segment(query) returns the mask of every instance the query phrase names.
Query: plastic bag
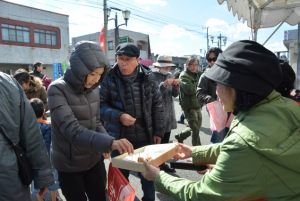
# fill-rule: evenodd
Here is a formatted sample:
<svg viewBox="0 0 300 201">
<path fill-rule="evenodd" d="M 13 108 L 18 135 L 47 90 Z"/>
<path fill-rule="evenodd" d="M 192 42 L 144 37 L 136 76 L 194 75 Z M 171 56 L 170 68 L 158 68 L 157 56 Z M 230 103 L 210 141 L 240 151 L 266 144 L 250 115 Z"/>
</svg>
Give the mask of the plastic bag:
<svg viewBox="0 0 300 201">
<path fill-rule="evenodd" d="M 231 123 L 235 116 L 231 113 L 228 119 L 228 114 L 223 109 L 223 107 L 220 101 L 216 101 L 208 104 L 207 103 L 207 107 L 210 114 L 210 127 L 211 131 L 215 131 L 220 132 L 226 127 L 228 127 L 229 128 Z"/>
<path fill-rule="evenodd" d="M 135 197 L 135 190 L 130 184 L 120 171 L 119 169 L 112 166 L 112 164 L 111 162 L 109 166 L 108 177 L 108 197 L 110 201 L 133 201 Z"/>
</svg>

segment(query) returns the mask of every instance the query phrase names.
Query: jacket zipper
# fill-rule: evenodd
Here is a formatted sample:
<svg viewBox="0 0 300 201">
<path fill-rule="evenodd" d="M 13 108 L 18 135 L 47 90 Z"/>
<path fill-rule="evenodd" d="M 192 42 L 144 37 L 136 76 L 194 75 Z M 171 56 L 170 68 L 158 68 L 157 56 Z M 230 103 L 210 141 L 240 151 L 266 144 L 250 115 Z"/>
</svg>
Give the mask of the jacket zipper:
<svg viewBox="0 0 300 201">
<path fill-rule="evenodd" d="M 133 108 L 134 118 L 136 118 L 136 114 L 135 101 L 133 91 L 132 85 L 130 84 L 129 84 L 131 91 L 131 93 L 133 101 Z M 138 136 L 136 128 L 136 124 L 134 124 L 134 128 L 137 141 L 138 143 Z"/>
<path fill-rule="evenodd" d="M 88 99 L 86 94 L 84 94 L 85 97 L 88 103 L 90 117 L 91 124 L 92 122 L 92 114 L 89 100 Z M 90 169 L 90 164 L 92 164 L 93 155 L 93 151 L 91 154 L 91 155 L 89 167 Z"/>
</svg>

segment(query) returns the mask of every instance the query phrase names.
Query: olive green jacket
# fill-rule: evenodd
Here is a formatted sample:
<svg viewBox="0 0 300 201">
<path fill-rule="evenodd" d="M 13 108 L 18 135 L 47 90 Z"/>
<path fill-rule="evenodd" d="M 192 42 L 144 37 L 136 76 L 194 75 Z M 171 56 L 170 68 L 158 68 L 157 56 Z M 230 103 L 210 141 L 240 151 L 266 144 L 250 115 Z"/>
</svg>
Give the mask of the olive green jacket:
<svg viewBox="0 0 300 201">
<path fill-rule="evenodd" d="M 180 89 L 179 98 L 179 102 L 181 106 L 182 110 L 196 109 L 200 109 L 203 105 L 203 103 L 198 100 L 196 96 L 197 85 L 200 77 L 198 74 L 199 73 L 193 73 L 186 69 L 187 70 L 181 72 L 179 79 L 179 85 Z"/>
<path fill-rule="evenodd" d="M 300 111 L 300 107 L 293 101 L 283 97 L 278 93 L 273 91 L 268 97 L 246 112 L 240 112 L 235 118 L 232 123 L 228 134 L 222 143 L 195 147 L 192 152 L 193 161 L 195 165 L 208 164 L 216 164 L 213 170 L 206 173 L 200 181 L 196 182 L 181 178 L 177 178 L 162 172 L 156 178 L 156 185 L 158 190 L 163 193 L 182 201 L 193 200 L 193 201 L 206 200 L 212 201 L 217 200 L 253 200 L 263 198 L 269 201 L 289 200 L 295 201 L 300 199 Z"/>
</svg>

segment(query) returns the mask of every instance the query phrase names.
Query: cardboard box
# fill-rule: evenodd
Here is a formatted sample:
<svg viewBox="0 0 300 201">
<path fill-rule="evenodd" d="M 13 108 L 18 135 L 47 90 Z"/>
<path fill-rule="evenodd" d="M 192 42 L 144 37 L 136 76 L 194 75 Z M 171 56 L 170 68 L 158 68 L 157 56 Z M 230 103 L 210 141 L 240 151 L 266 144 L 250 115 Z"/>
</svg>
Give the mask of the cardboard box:
<svg viewBox="0 0 300 201">
<path fill-rule="evenodd" d="M 207 166 L 205 165 L 194 165 L 192 162 L 192 158 L 186 158 L 188 159 L 180 160 L 179 160 L 175 162 L 170 162 L 170 164 L 171 168 L 178 169 L 190 170 L 194 170 L 198 171 L 207 169 Z"/>
<path fill-rule="evenodd" d="M 148 164 L 154 165 L 158 166 L 170 159 L 179 152 L 179 144 L 169 143 L 167 144 L 150 145 L 134 150 L 134 154 L 132 158 L 136 157 L 139 154 L 146 154 L 152 157 Z M 138 163 L 137 160 L 131 161 L 127 159 L 131 157 L 130 155 L 129 157 L 127 152 L 125 154 L 112 158 L 112 163 L 113 167 L 115 167 L 123 169 L 130 170 L 138 172 L 143 172 L 147 170 L 143 164 L 144 163 Z"/>
</svg>

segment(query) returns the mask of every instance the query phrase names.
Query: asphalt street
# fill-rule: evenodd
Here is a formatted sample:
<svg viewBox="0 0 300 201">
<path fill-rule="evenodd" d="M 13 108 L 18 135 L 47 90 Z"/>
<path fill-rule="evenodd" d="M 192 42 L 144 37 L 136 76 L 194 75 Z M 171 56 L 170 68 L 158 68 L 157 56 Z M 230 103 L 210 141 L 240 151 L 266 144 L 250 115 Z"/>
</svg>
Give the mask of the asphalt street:
<svg viewBox="0 0 300 201">
<path fill-rule="evenodd" d="M 209 116 L 204 106 L 202 109 L 202 126 L 199 133 L 200 134 L 200 138 L 202 145 L 205 145 L 210 144 L 211 132 L 209 126 Z M 140 201 L 143 196 L 143 193 L 141 187 L 140 180 L 136 173 L 135 172 L 131 172 L 129 178 L 129 180 L 134 189 L 135 189 L 136 193 L 135 201 Z M 193 181 L 198 181 L 201 179 L 201 175 L 197 174 L 197 172 L 195 171 L 183 170 L 177 169 L 176 172 L 171 174 L 172 175 L 177 177 L 186 178 Z M 176 129 L 171 131 L 170 142 L 176 141 L 174 135 L 178 133 L 186 128 L 186 125 L 182 124 L 178 124 Z M 160 193 L 156 191 L 155 199 L 157 200 L 166 201 L 172 201 L 176 199 L 174 199 L 170 197 Z M 182 112 L 179 103 L 178 98 L 174 98 L 175 109 L 177 120 L 178 120 Z M 190 146 L 192 146 L 191 139 L 191 137 L 190 137 L 184 141 L 184 143 Z M 60 190 L 58 192 L 58 196 L 60 200 L 64 201 L 66 200 L 63 196 Z M 50 201 L 50 194 L 48 191 L 44 197 L 45 201 Z M 107 170 L 108 170 L 108 166 L 110 162 L 109 160 L 105 160 L 105 165 Z M 31 196 L 33 201 L 37 201 L 36 197 L 37 196 L 33 195 Z M 175 159 L 170 159 L 167 163 L 168 165 L 170 161 L 174 160 Z M 187 124 L 186 120 L 185 123 Z"/>
</svg>

